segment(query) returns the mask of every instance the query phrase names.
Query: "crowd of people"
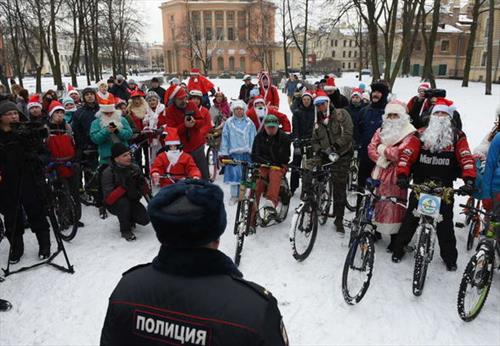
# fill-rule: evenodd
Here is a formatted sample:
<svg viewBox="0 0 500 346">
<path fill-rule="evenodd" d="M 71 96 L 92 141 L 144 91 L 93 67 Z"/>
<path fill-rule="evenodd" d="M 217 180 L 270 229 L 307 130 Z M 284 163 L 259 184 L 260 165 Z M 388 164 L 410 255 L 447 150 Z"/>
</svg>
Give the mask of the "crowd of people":
<svg viewBox="0 0 500 346">
<path fill-rule="evenodd" d="M 57 166 L 59 176 L 66 181 L 76 202 L 90 176 L 82 173 L 82 164 L 96 172 L 99 178 L 102 207 L 118 218 L 121 235 L 128 241 L 135 241 L 134 227 L 152 222 L 163 248 L 152 266 L 173 276 L 185 265 L 195 277 L 202 276 L 194 263 L 180 257 L 198 256 L 198 260 L 215 261 L 220 267 L 206 263 L 206 270 L 238 277 L 242 275 L 229 264 L 227 258 L 210 254 L 205 248 L 216 249 L 226 221 L 220 189 L 208 182 L 210 177 L 205 150 L 209 136 L 219 138 L 219 159 L 261 164 L 256 189 L 257 203 L 276 210 L 281 202 L 279 192 L 282 179 L 289 171 L 289 166 L 300 167 L 303 156 L 301 141 L 310 139 L 313 151 L 321 164 L 329 163 L 333 180 L 334 226 L 337 233 L 342 234 L 349 168 L 356 151 L 359 162 L 358 190 L 362 191 L 368 178 L 379 180 L 378 194 L 407 199 L 410 181 L 419 184 L 432 179 L 449 188 L 458 177 L 463 180 L 462 193 L 471 195 L 479 190 L 484 207 L 498 211 L 500 207 L 500 178 L 498 172 L 500 142 L 498 121 L 475 153 L 471 152 L 456 105 L 446 97 L 446 90 L 433 89 L 425 82 L 418 86 L 416 95 L 407 104 L 391 97 L 390 87 L 384 80 L 374 81 L 368 88 L 363 82 L 349 89 L 349 94 L 342 95 L 333 75 L 328 75 L 312 85 L 292 75 L 282 87 L 292 112 L 291 121 L 280 107 L 280 95 L 269 73 L 262 71 L 253 85 L 251 75 L 244 76 L 238 100 L 229 101 L 225 94 L 195 68 L 186 84 L 174 77 L 164 90 L 158 78 L 152 78 L 150 87 L 119 75 L 79 91 L 71 87 L 62 98 L 52 89 L 40 95 L 16 88 L 0 102 L 0 212 L 3 216 L 5 233 L 10 243 L 9 262 L 16 264 L 24 254 L 23 235 L 25 227 L 30 227 L 38 239 L 40 260 L 50 257 L 50 227 L 46 217 L 44 180 L 45 168 L 52 163 L 70 162 L 74 164 Z M 390 235 L 389 251 L 395 264 L 400 262 L 419 222 L 413 213 L 418 201 L 413 191 L 408 198 L 407 208 L 384 200 L 376 204 L 375 217 L 377 239 Z M 441 256 L 449 272 L 457 269 L 457 249 L 454 231 L 453 203 L 440 206 L 443 217 L 437 228 Z M 241 165 L 229 165 L 223 168 L 223 182 L 230 185 L 230 205 L 238 200 L 242 169 Z M 127 340 L 128 335 L 118 333 L 116 324 L 107 318 L 103 336 L 104 344 L 117 344 L 109 340 Z M 133 281 L 153 275 L 150 267 L 136 270 L 125 276 L 120 287 L 133 286 Z M 270 317 L 274 329 L 269 335 L 284 331 L 273 297 Z M 149 204 L 149 214 L 141 199 L 151 194 L 151 184 L 162 188 Z M 290 185 L 292 196 L 301 185 L 298 171 L 292 171 Z M 122 302 L 128 294 L 117 289 L 112 298 Z M 121 311 L 108 311 L 108 315 L 129 314 L 131 307 L 127 306 Z M 140 334 L 147 338 L 152 336 L 146 321 Z M 193 293 L 204 286 L 193 283 Z M 197 338 L 206 334 L 198 327 Z M 229 290 L 232 283 L 219 283 Z M 204 226 L 211 231 L 203 234 Z M 253 217 L 251 227 L 257 227 Z M 186 250 L 201 247 L 205 250 Z"/>
</svg>

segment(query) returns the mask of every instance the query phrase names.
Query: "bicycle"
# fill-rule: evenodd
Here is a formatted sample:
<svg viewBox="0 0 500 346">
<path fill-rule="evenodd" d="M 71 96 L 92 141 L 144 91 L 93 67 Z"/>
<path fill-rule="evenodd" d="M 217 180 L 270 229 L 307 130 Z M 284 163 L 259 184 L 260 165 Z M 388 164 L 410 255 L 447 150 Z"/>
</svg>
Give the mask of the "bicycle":
<svg viewBox="0 0 500 346">
<path fill-rule="evenodd" d="M 77 205 L 72 196 L 68 182 L 60 178 L 58 174 L 57 168 L 62 166 L 70 168 L 73 164 L 71 161 L 65 162 L 54 161 L 49 163 L 47 170 L 46 177 L 48 185 L 48 191 L 53 197 L 54 202 L 53 206 L 56 219 L 59 226 L 57 229 L 62 240 L 71 241 L 76 235 L 78 228 L 78 224 L 79 218 Z"/>
<path fill-rule="evenodd" d="M 496 229 L 500 226 L 500 222 L 490 221 L 489 224 L 494 227 L 492 232 L 487 226 L 476 249 L 476 253 L 471 258 L 467 265 L 460 282 L 457 300 L 457 310 L 461 319 L 467 322 L 474 320 L 480 313 L 485 303 L 492 284 L 496 255 L 500 256 L 500 245 L 496 237 Z M 467 204 L 459 207 L 469 208 L 473 213 L 482 214 L 487 218 L 493 218 L 494 215 L 475 207 L 471 207 Z"/>
<path fill-rule="evenodd" d="M 474 246 L 476 239 L 479 239 L 481 231 L 481 226 L 483 222 L 481 217 L 481 213 L 477 212 L 481 207 L 481 201 L 479 200 L 476 201 L 473 197 L 469 197 L 469 198 L 463 208 L 462 212 L 465 216 L 465 225 L 461 223 L 456 223 L 455 226 L 463 228 L 461 227 L 469 226 L 469 228 L 466 246 L 467 251 L 470 251 Z M 485 223 L 488 220 L 484 220 Z"/>
<path fill-rule="evenodd" d="M 318 223 L 324 224 L 328 215 L 331 194 L 330 173 L 329 167 L 332 163 L 318 166 L 312 169 L 302 168 L 298 168 L 302 179 L 302 201 L 296 209 L 292 221 L 290 231 L 290 241 L 292 248 L 292 255 L 298 261 L 302 261 L 306 259 L 312 251 L 317 234 Z M 300 241 L 303 236 L 304 244 Z"/>
<path fill-rule="evenodd" d="M 433 258 L 437 225 L 443 218 L 440 212 L 441 201 L 448 204 L 453 202 L 453 196 L 455 192 L 461 192 L 450 187 L 442 187 L 436 182 L 432 180 L 419 185 L 410 185 L 410 188 L 415 192 L 418 203 L 417 208 L 412 212 L 415 216 L 420 218 L 417 230 L 417 245 L 415 251 L 415 261 L 412 285 L 412 291 L 415 296 L 420 296 L 423 291 L 425 283 L 428 266 Z"/>
<path fill-rule="evenodd" d="M 349 224 L 350 231 L 349 249 L 344 264 L 342 278 L 342 291 L 344 299 L 348 305 L 353 305 L 359 303 L 367 292 L 373 272 L 375 253 L 375 232 L 377 228 L 372 222 L 376 203 L 380 201 L 388 201 L 406 208 L 406 200 L 403 200 L 396 196 L 382 196 L 375 194 L 376 188 L 380 185 L 380 181 L 368 178 L 365 193 L 357 192 L 355 194 L 361 196 L 361 207 L 357 212 L 354 218 Z M 354 275 L 360 274 L 359 278 Z M 356 279 L 352 280 L 353 276 Z"/>
<path fill-rule="evenodd" d="M 273 224 L 273 221 L 280 223 L 286 218 L 289 207 L 289 200 L 290 194 L 286 178 L 283 179 L 280 191 L 281 204 L 279 209 L 274 213 L 269 213 L 264 210 L 264 216 L 260 217 L 260 212 L 257 208 L 256 193 L 256 186 L 259 176 L 259 172 L 258 168 L 265 167 L 272 169 L 282 169 L 278 166 L 275 166 L 228 159 L 223 159 L 222 163 L 226 165 L 242 165 L 242 173 L 234 227 L 234 233 L 236 236 L 236 247 L 234 261 L 237 267 L 240 263 L 245 237 L 256 232 L 255 226 L 267 227 Z"/>
<path fill-rule="evenodd" d="M 355 211 L 357 204 L 357 190 L 359 171 L 359 167 L 358 152 L 359 151 L 355 150 L 350 164 L 348 178 L 347 189 L 346 208 L 350 211 Z"/>
</svg>

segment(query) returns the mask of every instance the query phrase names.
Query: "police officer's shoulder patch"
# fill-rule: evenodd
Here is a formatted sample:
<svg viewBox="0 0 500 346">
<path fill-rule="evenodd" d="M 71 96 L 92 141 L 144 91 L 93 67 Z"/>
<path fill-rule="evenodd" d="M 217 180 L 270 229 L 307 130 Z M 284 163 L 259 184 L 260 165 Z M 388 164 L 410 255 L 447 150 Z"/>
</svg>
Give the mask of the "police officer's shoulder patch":
<svg viewBox="0 0 500 346">
<path fill-rule="evenodd" d="M 138 269 L 146 267 L 151 265 L 151 263 L 143 263 L 145 264 L 140 264 L 133 267 L 122 273 L 122 276 L 124 276 Z"/>
<path fill-rule="evenodd" d="M 273 298 L 272 294 L 268 290 L 261 286 L 255 283 L 236 276 L 231 276 L 234 280 L 239 282 L 250 288 L 261 296 L 267 300 L 269 300 Z"/>
</svg>

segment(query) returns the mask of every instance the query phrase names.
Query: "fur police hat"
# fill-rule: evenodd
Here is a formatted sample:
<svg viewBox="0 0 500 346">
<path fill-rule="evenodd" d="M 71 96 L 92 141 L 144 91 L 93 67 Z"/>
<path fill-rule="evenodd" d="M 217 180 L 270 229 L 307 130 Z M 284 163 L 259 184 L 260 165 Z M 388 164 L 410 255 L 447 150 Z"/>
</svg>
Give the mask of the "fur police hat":
<svg viewBox="0 0 500 346">
<path fill-rule="evenodd" d="M 226 227 L 227 220 L 223 200 L 223 192 L 218 186 L 211 183 L 197 180 L 186 180 L 162 188 L 149 203 L 148 212 L 157 237 L 162 244 L 180 248 L 190 248 L 202 246 L 220 238 Z"/>
</svg>

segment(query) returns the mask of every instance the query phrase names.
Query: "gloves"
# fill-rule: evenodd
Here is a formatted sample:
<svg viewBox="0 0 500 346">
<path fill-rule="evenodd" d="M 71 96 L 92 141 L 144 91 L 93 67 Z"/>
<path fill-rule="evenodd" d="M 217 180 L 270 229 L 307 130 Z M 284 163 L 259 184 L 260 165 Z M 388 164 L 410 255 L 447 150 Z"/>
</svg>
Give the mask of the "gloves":
<svg viewBox="0 0 500 346">
<path fill-rule="evenodd" d="M 482 202 L 483 208 L 487 211 L 491 211 L 493 208 L 493 202 L 492 198 L 486 198 L 488 199 L 483 199 Z"/>
<path fill-rule="evenodd" d="M 151 174 L 153 185 L 158 186 L 159 184 L 160 178 L 160 174 L 157 172 L 155 172 Z"/>
<path fill-rule="evenodd" d="M 409 186 L 409 179 L 407 176 L 403 175 L 399 175 L 397 178 L 397 182 L 396 183 L 399 188 L 403 189 L 407 189 Z"/>
<path fill-rule="evenodd" d="M 460 192 L 465 195 L 471 195 L 474 193 L 475 189 L 475 181 L 472 179 L 467 179 L 466 181 L 465 179 L 465 184 L 459 188 Z"/>
</svg>

